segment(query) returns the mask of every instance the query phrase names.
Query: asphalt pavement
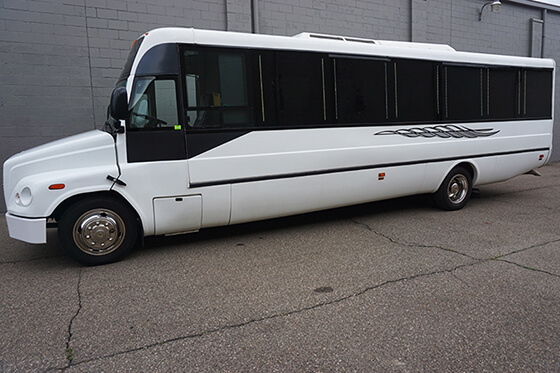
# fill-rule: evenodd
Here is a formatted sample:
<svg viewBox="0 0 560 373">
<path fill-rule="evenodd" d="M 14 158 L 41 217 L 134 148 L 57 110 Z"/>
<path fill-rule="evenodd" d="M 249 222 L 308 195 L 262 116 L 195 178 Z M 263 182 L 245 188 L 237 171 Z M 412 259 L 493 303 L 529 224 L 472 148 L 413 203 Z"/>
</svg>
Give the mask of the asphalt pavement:
<svg viewBox="0 0 560 373">
<path fill-rule="evenodd" d="M 71 372 L 129 371 L 226 372 L 344 372 L 348 371 L 391 372 L 439 371 L 560 372 L 560 162 L 540 169 L 541 177 L 522 175 L 505 182 L 480 187 L 464 210 L 448 213 L 435 208 L 429 196 L 417 196 L 244 225 L 205 230 L 195 234 L 146 238 L 146 247 L 138 249 L 123 261 L 99 267 L 80 267 L 62 254 L 54 230 L 48 233 L 49 244 L 33 245 L 9 239 L 4 216 L 0 220 L 0 372 L 65 370 Z"/>
</svg>

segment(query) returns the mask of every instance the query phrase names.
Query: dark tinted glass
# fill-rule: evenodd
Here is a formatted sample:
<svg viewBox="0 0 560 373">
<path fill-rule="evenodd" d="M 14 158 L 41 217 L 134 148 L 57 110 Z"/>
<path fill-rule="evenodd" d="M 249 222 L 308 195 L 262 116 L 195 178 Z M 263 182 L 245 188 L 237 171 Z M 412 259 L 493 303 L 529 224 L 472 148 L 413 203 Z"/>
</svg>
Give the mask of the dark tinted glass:
<svg viewBox="0 0 560 373">
<path fill-rule="evenodd" d="M 382 61 L 359 59 L 342 59 L 338 58 L 335 60 L 337 115 L 339 123 L 377 123 L 382 122 L 388 119 L 387 94 L 387 61 Z"/>
<path fill-rule="evenodd" d="M 144 39 L 145 38 L 141 38 L 137 40 L 136 40 L 132 46 L 122 71 L 119 78 L 118 82 L 120 82 L 127 79 L 130 74 L 133 63 L 135 58 L 142 43 Z"/>
<path fill-rule="evenodd" d="M 417 122 L 432 121 L 437 120 L 437 103 L 436 68 L 436 64 L 428 61 L 406 60 L 399 60 L 392 63 L 394 76 L 396 83 L 395 96 L 395 118 L 399 122 L 419 121 Z"/>
<path fill-rule="evenodd" d="M 174 75 L 178 73 L 177 44 L 161 44 L 153 47 L 145 53 L 140 61 L 136 70 L 136 76 L 147 75 Z"/>
<path fill-rule="evenodd" d="M 489 73 L 489 114 L 488 112 L 489 118 L 496 119 L 510 119 L 518 117 L 519 90 L 517 84 L 518 80 L 518 69 L 499 69 L 493 68 L 486 71 Z"/>
<path fill-rule="evenodd" d="M 525 116 L 531 118 L 551 118 L 552 114 L 552 71 L 546 70 L 525 70 L 523 77 L 523 83 L 525 90 L 523 102 L 523 111 Z"/>
<path fill-rule="evenodd" d="M 200 128 L 246 127 L 254 125 L 254 117 L 253 108 L 251 104 L 251 76 L 248 62 L 249 56 L 247 52 L 227 49 L 220 49 L 190 48 L 183 53 L 185 77 L 187 115 L 188 123 L 191 127 Z"/>
<path fill-rule="evenodd" d="M 276 52 L 276 71 L 274 83 L 275 87 L 275 104 L 278 112 L 279 124 L 284 126 L 317 124 L 325 122 L 324 93 L 323 75 L 324 69 L 324 60 L 318 55 L 307 53 L 285 52 Z"/>
<path fill-rule="evenodd" d="M 454 66 L 444 66 L 444 118 L 452 120 L 472 120 L 481 119 L 484 113 L 484 100 L 483 96 L 484 86 L 483 76 L 484 71 L 480 68 L 476 67 Z"/>
</svg>

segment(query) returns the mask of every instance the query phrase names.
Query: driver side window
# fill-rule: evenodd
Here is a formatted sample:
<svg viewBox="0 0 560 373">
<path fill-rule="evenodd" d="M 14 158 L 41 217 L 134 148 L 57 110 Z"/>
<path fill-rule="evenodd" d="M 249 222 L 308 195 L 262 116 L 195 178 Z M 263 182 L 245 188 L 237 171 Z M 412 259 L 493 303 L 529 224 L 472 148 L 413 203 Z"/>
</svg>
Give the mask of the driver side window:
<svg viewBox="0 0 560 373">
<path fill-rule="evenodd" d="M 129 129 L 176 129 L 179 125 L 177 105 L 176 84 L 174 80 L 168 79 L 159 79 L 157 80 L 153 77 L 142 78 L 137 80 L 134 87 L 130 104 L 130 117 L 128 123 Z"/>
</svg>

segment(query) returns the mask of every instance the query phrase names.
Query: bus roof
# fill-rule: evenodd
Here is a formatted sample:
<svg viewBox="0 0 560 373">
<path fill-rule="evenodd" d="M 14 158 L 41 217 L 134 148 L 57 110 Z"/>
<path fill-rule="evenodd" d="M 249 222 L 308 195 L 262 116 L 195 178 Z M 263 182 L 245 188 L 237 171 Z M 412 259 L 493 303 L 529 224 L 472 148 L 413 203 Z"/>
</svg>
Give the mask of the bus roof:
<svg viewBox="0 0 560 373">
<path fill-rule="evenodd" d="M 394 41 L 383 41 L 361 38 L 311 33 L 301 33 L 292 37 L 245 33 L 224 31 L 202 30 L 191 28 L 161 28 L 150 31 L 141 36 L 144 40 L 138 53 L 139 57 L 156 45 L 167 43 L 174 43 L 244 48 L 320 52 L 341 55 L 354 55 L 387 58 L 406 58 L 432 60 L 453 63 L 513 66 L 539 68 L 555 68 L 555 60 L 547 59 L 490 54 L 457 51 L 448 45 Z"/>
</svg>

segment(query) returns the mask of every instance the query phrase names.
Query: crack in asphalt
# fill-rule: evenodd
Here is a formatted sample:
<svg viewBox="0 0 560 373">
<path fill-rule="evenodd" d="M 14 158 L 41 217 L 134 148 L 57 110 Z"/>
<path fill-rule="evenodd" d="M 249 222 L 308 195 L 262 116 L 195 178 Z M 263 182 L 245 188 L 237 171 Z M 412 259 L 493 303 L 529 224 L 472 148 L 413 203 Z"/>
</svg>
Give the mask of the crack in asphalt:
<svg viewBox="0 0 560 373">
<path fill-rule="evenodd" d="M 491 259 L 500 259 L 504 257 L 523 252 L 532 249 L 545 246 L 554 243 L 560 242 L 560 239 L 554 239 L 556 240 L 545 241 L 547 242 L 535 244 L 531 246 L 517 250 L 515 250 L 505 254 L 499 255 Z"/>
<path fill-rule="evenodd" d="M 493 194 L 489 197 L 487 197 L 490 201 L 501 204 L 506 205 L 518 205 L 518 203 L 513 202 L 504 200 L 499 197 L 504 196 L 515 194 L 526 192 L 536 191 L 540 190 L 551 189 L 558 187 L 558 185 L 547 185 L 549 186 L 531 187 L 517 190 L 513 191 L 501 191 L 497 193 Z M 558 212 L 559 210 L 553 207 L 542 205 L 544 206 L 538 206 L 537 208 L 545 210 L 550 211 Z"/>
<path fill-rule="evenodd" d="M 549 275 L 551 276 L 560 278 L 560 274 L 557 274 L 544 270 L 523 265 L 509 260 L 493 258 L 492 260 L 506 263 L 525 269 Z"/>
<path fill-rule="evenodd" d="M 70 320 L 68 326 L 68 334 L 66 344 L 66 349 L 65 354 L 66 352 L 67 367 L 73 366 L 73 362 L 74 356 L 73 351 L 70 345 L 72 340 L 73 334 L 72 329 L 74 320 L 76 319 L 80 312 L 82 308 L 82 298 L 81 291 L 80 286 L 81 288 L 82 274 L 82 270 L 80 267 L 79 272 L 77 287 L 76 287 L 78 299 L 78 307 L 75 313 Z"/>
<path fill-rule="evenodd" d="M 519 206 L 519 204 L 515 202 L 511 201 L 505 201 L 499 197 L 502 195 L 499 195 L 497 196 L 488 197 L 488 201 L 491 201 L 498 204 L 512 206 Z M 560 211 L 560 209 L 554 207 L 546 206 L 531 206 L 531 208 L 535 209 L 539 209 L 543 210 L 547 212 L 552 212 L 556 213 Z"/>
<path fill-rule="evenodd" d="M 498 261 L 510 264 L 522 268 L 550 275 L 556 277 L 560 277 L 560 275 L 548 271 L 530 267 L 508 260 L 502 258 L 519 253 L 554 243 L 560 242 L 560 239 L 556 239 L 532 245 L 531 246 L 516 250 L 503 254 L 488 258 L 477 258 L 461 252 L 459 251 L 435 245 L 428 245 L 400 242 L 384 234 L 378 232 L 365 223 L 354 220 L 349 220 L 353 223 L 364 228 L 369 231 L 379 236 L 384 238 L 390 242 L 401 246 L 408 247 L 429 248 L 433 248 L 457 254 L 468 258 L 474 260 L 478 263 L 493 261 Z"/>
<path fill-rule="evenodd" d="M 103 360 L 122 355 L 139 351 L 145 350 L 175 342 L 198 338 L 228 330 L 235 329 L 261 322 L 298 314 L 306 312 L 327 306 L 340 303 L 351 299 L 359 297 L 373 290 L 379 289 L 386 286 L 398 283 L 436 275 L 446 273 L 452 273 L 457 270 L 479 264 L 479 260 L 477 262 L 459 265 L 449 269 L 445 269 L 424 273 L 420 273 L 383 282 L 379 284 L 367 287 L 355 293 L 299 309 L 290 311 L 282 312 L 268 316 L 252 319 L 244 322 L 222 326 L 197 333 L 194 333 L 172 338 L 162 341 L 151 343 L 147 345 L 126 350 L 73 363 L 60 370 L 64 370 L 82 364 L 100 360 Z"/>
<path fill-rule="evenodd" d="M 379 236 L 384 238 L 390 242 L 401 246 L 415 248 L 433 248 L 463 256 L 472 260 L 479 261 L 487 261 L 490 259 L 482 259 L 471 256 L 462 252 L 447 248 L 435 245 L 427 245 L 411 243 L 405 243 L 397 241 L 387 235 L 376 231 L 367 224 L 356 220 L 350 220 L 350 222 L 363 227 L 367 230 Z"/>
<path fill-rule="evenodd" d="M 11 264 L 18 264 L 23 263 L 32 262 L 40 260 L 56 258 L 62 257 L 66 256 L 63 254 L 56 254 L 58 255 L 40 257 L 29 259 L 20 260 L 8 261 L 0 261 L 0 265 Z"/>
<path fill-rule="evenodd" d="M 371 286 L 369 286 L 357 292 L 299 309 L 282 312 L 267 316 L 253 319 L 238 323 L 222 326 L 196 333 L 189 334 L 152 343 L 139 347 L 129 349 L 102 356 L 91 358 L 81 361 L 73 362 L 73 355 L 66 368 L 59 369 L 63 371 L 71 367 L 95 361 L 103 360 L 126 354 L 149 349 L 175 342 L 194 339 L 228 330 L 236 329 L 253 324 L 293 315 L 299 314 L 327 306 L 336 304 L 359 297 L 371 291 L 382 288 L 389 285 L 431 276 L 447 273 L 458 279 L 454 274 L 456 270 L 473 266 L 491 261 L 497 261 L 505 263 L 529 270 L 560 278 L 560 275 L 546 271 L 525 266 L 503 258 L 514 254 L 550 244 L 560 242 L 560 239 L 552 240 L 534 245 L 508 253 L 489 258 L 476 258 L 456 250 L 434 245 L 428 245 L 405 243 L 400 242 L 385 234 L 376 231 L 367 224 L 356 220 L 349 220 L 353 223 L 387 240 L 392 243 L 406 247 L 427 248 L 433 248 L 465 257 L 474 262 L 454 266 L 453 268 L 447 269 L 442 269 L 426 273 L 420 273 L 387 281 Z M 67 354 L 70 349 L 70 344 L 72 336 L 72 324 L 74 320 L 78 315 L 82 307 L 81 302 L 80 286 L 81 280 L 81 270 L 78 285 L 79 308 L 69 324 L 67 347 Z"/>
<path fill-rule="evenodd" d="M 65 352 L 67 363 L 65 367 L 50 368 L 45 371 L 64 371 L 70 368 L 91 362 L 103 360 L 126 354 L 149 349 L 175 342 L 190 340 L 225 331 L 240 328 L 257 323 L 273 320 L 278 318 L 300 314 L 327 306 L 341 303 L 345 301 L 359 297 L 369 292 L 394 284 L 446 273 L 461 281 L 454 273 L 455 271 L 491 261 L 496 261 L 559 278 L 560 275 L 545 270 L 529 267 L 506 259 L 506 257 L 550 244 L 560 242 L 560 239 L 551 240 L 489 258 L 477 258 L 462 252 L 440 246 L 400 242 L 386 234 L 378 232 L 366 223 L 351 219 L 352 223 L 363 228 L 372 233 L 385 239 L 391 243 L 405 247 L 416 248 L 431 248 L 456 254 L 469 259 L 474 262 L 453 266 L 455 267 L 424 273 L 420 273 L 387 281 L 371 286 L 366 287 L 357 292 L 299 309 L 282 312 L 233 324 L 226 325 L 203 331 L 184 335 L 113 353 L 80 361 L 76 361 L 71 345 L 73 334 L 73 323 L 80 313 L 82 308 L 82 296 L 81 292 L 82 270 L 80 269 L 76 288 L 78 299 L 78 307 L 75 313 L 69 321 Z M 62 255 L 36 258 L 25 260 L 0 262 L 0 265 L 27 262 L 64 256 Z M 544 188 L 532 188 L 531 190 Z"/>
</svg>

